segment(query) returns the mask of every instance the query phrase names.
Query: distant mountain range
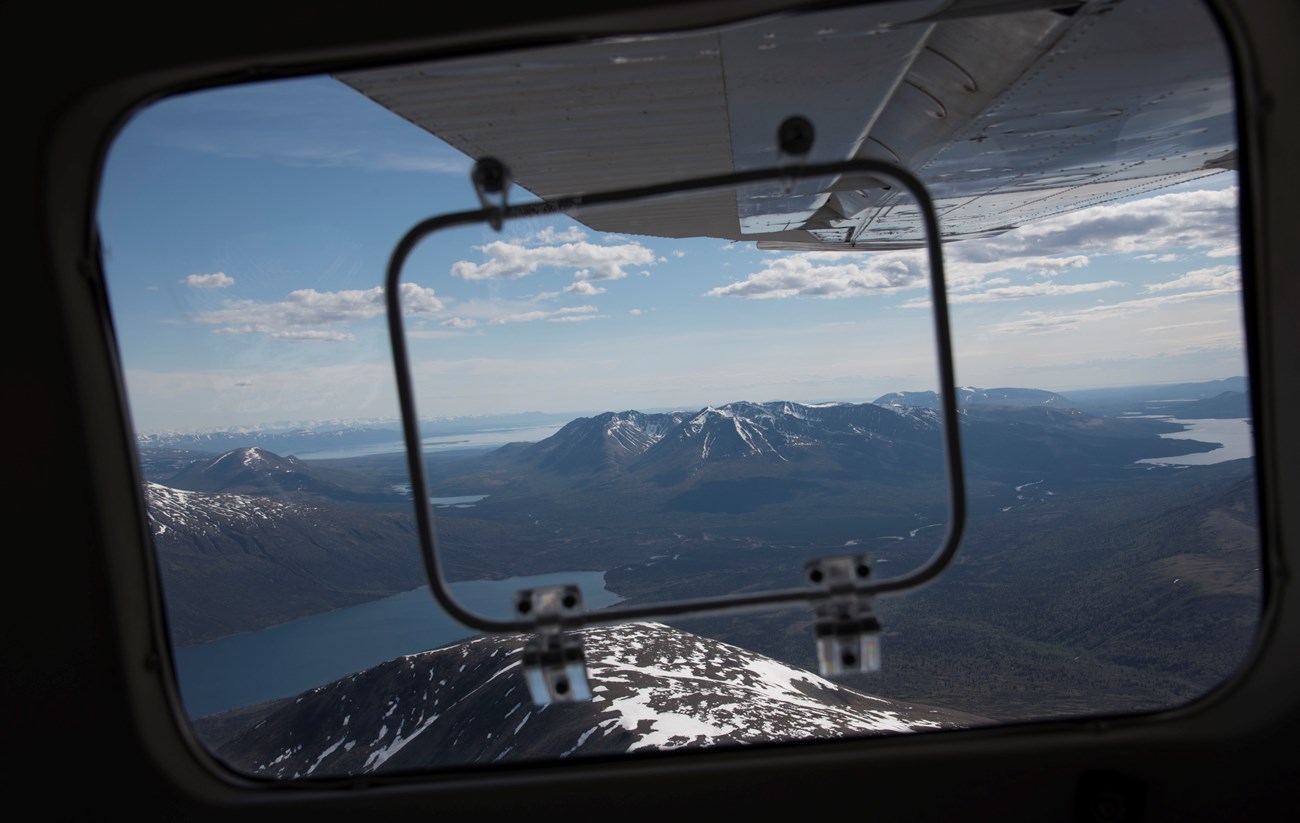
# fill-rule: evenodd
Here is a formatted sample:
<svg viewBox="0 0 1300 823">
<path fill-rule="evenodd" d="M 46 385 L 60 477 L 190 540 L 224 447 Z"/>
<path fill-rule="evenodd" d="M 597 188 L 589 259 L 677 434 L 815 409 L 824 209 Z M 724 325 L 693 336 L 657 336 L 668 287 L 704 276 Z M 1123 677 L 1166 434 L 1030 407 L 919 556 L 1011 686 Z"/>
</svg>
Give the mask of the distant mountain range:
<svg viewBox="0 0 1300 823">
<path fill-rule="evenodd" d="M 860 530 L 901 528 L 921 511 L 941 513 L 945 503 L 939 412 L 901 402 L 925 396 L 889 395 L 890 404 L 740 402 L 698 410 L 650 414 L 631 410 L 578 418 L 541 442 L 512 444 L 476 460 L 462 460 L 442 480 L 453 494 L 489 494 L 487 501 L 469 510 L 440 510 L 439 533 L 456 551 L 447 556 L 458 574 L 478 579 L 564 568 L 607 568 L 640 556 L 626 536 L 635 531 L 659 541 L 668 529 L 737 529 L 736 514 L 745 513 L 744 528 L 764 540 L 857 522 Z M 154 469 L 167 476 L 146 488 L 176 642 L 193 643 L 407 590 L 425 582 L 407 495 L 399 481 L 409 480 L 399 460 L 393 476 L 357 473 L 245 446 L 206 460 L 163 451 Z M 1211 449 L 1212 445 L 1157 436 L 1182 428 L 1159 420 L 1097 417 L 1059 405 L 1051 392 L 1000 389 L 975 392 L 961 414 L 965 457 L 971 482 L 998 484 L 1050 477 L 1071 481 L 1120 476 L 1138 459 Z M 539 531 L 537 511 L 555 525 Z"/>
<path fill-rule="evenodd" d="M 860 464 L 874 453 L 872 463 L 890 460 L 888 443 L 904 442 L 930 451 L 938 445 L 939 417 L 930 410 L 887 408 L 870 404 L 829 403 L 812 405 L 780 401 L 765 403 L 739 402 L 692 412 L 646 414 L 632 410 L 576 419 L 545 440 L 525 447 L 507 447 L 497 453 L 552 472 L 638 471 L 657 476 L 659 484 L 694 475 L 707 466 L 748 460 L 754 467 L 852 461 Z"/>
<path fill-rule="evenodd" d="M 739 402 L 692 412 L 648 414 L 633 410 L 575 419 L 550 437 L 534 444 L 511 444 L 492 454 L 495 461 L 551 474 L 637 477 L 659 489 L 713 480 L 726 481 L 755 477 L 800 478 L 818 481 L 848 476 L 861 480 L 895 483 L 937 477 L 943 469 L 941 416 L 931 393 L 894 393 L 872 403 Z M 1117 470 L 1142 458 L 1186 453 L 1213 448 L 1195 441 L 1161 439 L 1160 434 L 1182 431 L 1182 426 L 1155 419 L 1097 417 L 1070 407 L 1063 396 L 1031 389 L 968 389 L 960 415 L 967 469 L 975 474 L 1027 469 L 1077 474 L 1097 470 Z"/>
<path fill-rule="evenodd" d="M 1061 408 L 1073 408 L 1072 402 L 1065 396 L 1044 390 L 1021 388 L 999 388 L 985 389 L 970 387 L 958 387 L 957 392 L 957 403 L 959 408 L 977 405 L 1018 406 L 1051 406 Z M 939 409 L 939 394 L 933 391 L 917 392 L 895 392 L 881 396 L 872 402 L 879 405 L 895 407 L 917 407 Z"/>
<path fill-rule="evenodd" d="M 639 623 L 583 630 L 593 700 L 536 707 L 529 698 L 520 669 L 521 635 L 491 636 L 393 660 L 285 701 L 250 729 L 219 745 L 217 756 L 237 771 L 261 778 L 302 778 L 422 770 L 441 765 L 523 761 L 578 756 L 923 731 L 987 723 L 980 717 L 869 696 L 753 652 L 654 623 Z M 217 724 L 200 724 L 200 734 Z"/>
<path fill-rule="evenodd" d="M 200 432 L 162 432 L 140 433 L 135 439 L 140 449 L 174 449 L 212 453 L 223 452 L 235 447 L 254 446 L 284 454 L 316 452 L 397 443 L 402 440 L 402 425 L 399 419 L 349 423 L 333 421 L 291 426 L 268 426 Z M 421 432 L 426 437 L 448 436 L 494 430 L 518 429 L 559 424 L 567 420 L 567 414 L 524 412 L 517 413 L 434 418 L 421 421 Z"/>
</svg>

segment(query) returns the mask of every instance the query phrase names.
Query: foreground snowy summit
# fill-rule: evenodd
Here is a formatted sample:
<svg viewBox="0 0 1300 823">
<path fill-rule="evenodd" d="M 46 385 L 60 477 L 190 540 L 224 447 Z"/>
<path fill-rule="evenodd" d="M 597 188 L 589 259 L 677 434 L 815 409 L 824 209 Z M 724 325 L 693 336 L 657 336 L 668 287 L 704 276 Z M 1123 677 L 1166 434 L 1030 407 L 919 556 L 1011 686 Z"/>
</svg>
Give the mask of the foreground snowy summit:
<svg viewBox="0 0 1300 823">
<path fill-rule="evenodd" d="M 927 707 L 916 707 L 850 690 L 808 672 L 733 646 L 652 622 L 589 629 L 583 632 L 594 697 L 590 702 L 533 706 L 520 673 L 521 636 L 491 636 L 399 658 L 303 694 L 217 750 L 232 768 L 253 775 L 280 778 L 315 777 L 425 769 L 435 766 L 514 760 L 563 758 L 571 756 L 909 732 L 970 725 L 976 718 Z"/>
</svg>

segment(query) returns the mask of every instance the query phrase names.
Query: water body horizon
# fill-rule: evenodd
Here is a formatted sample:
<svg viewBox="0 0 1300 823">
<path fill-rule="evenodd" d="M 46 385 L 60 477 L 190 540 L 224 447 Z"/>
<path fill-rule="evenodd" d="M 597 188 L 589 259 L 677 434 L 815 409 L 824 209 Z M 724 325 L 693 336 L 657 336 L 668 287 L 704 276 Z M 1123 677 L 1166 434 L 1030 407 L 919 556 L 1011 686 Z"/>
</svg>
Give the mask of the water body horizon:
<svg viewBox="0 0 1300 823">
<path fill-rule="evenodd" d="M 314 615 L 193 646 L 174 647 L 174 655 L 178 686 L 188 716 L 199 717 L 294 695 L 400 656 L 437 648 L 481 634 L 455 621 L 435 602 L 427 585 L 416 589 L 369 602 Z M 452 584 L 453 592 L 466 607 L 490 617 L 510 618 L 514 594 L 520 589 L 572 582 L 580 586 L 587 609 L 598 609 L 618 603 L 623 599 L 605 589 L 604 571 L 574 571 L 496 580 L 463 581 Z"/>
<path fill-rule="evenodd" d="M 537 442 L 551 436 L 564 425 L 557 423 L 538 426 L 486 429 L 457 433 L 425 435 L 420 440 L 426 453 L 464 449 L 483 449 L 496 448 L 512 442 Z M 322 460 L 364 457 L 406 452 L 406 443 L 401 438 L 389 442 L 375 443 L 339 448 L 330 448 L 313 451 L 295 451 L 294 455 L 304 460 Z"/>
</svg>

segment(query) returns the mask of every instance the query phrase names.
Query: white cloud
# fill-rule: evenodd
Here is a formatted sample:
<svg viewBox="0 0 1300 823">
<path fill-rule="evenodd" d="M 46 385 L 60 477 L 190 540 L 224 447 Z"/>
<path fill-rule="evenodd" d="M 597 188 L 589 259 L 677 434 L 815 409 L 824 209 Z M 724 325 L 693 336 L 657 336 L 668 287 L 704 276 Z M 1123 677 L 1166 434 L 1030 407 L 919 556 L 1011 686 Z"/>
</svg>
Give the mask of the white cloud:
<svg viewBox="0 0 1300 823">
<path fill-rule="evenodd" d="M 222 272 L 206 274 L 191 274 L 179 282 L 192 288 L 199 289 L 226 288 L 235 285 L 235 279 Z"/>
<path fill-rule="evenodd" d="M 455 329 L 464 329 L 476 327 L 479 323 L 474 319 L 456 316 L 441 321 L 439 325 Z"/>
<path fill-rule="evenodd" d="M 578 280 L 612 280 L 627 277 L 625 266 L 638 265 L 655 265 L 655 256 L 650 249 L 636 242 L 607 246 L 598 245 L 583 241 L 544 246 L 530 247 L 523 244 L 498 240 L 475 248 L 487 257 L 486 262 L 456 261 L 451 268 L 451 275 L 467 280 L 516 279 L 533 273 L 540 267 L 569 268 L 576 270 L 574 276 Z"/>
<path fill-rule="evenodd" d="M 994 302 L 1004 300 L 1017 300 L 1033 297 L 1066 295 L 1090 292 L 1125 285 L 1118 280 L 1073 284 L 1062 284 L 1051 282 L 1044 282 L 1012 286 L 1001 286 L 977 292 L 966 292 L 947 295 L 949 304 Z M 907 308 L 928 308 L 931 304 L 929 298 L 917 298 L 902 304 Z"/>
<path fill-rule="evenodd" d="M 638 308 L 634 308 L 629 310 L 629 314 L 636 316 L 640 316 L 646 313 L 645 310 Z"/>
<path fill-rule="evenodd" d="M 1086 269 L 1091 263 L 1089 255 L 1142 254 L 1154 261 L 1167 262 L 1177 249 L 1202 250 L 1211 257 L 1236 253 L 1237 189 L 1231 188 L 1171 193 L 1124 203 L 1107 204 L 1036 222 L 996 237 L 961 241 L 944 246 L 945 265 L 952 302 L 977 302 L 1074 293 L 1112 286 L 1113 281 L 1064 287 L 1013 286 L 997 276 L 1016 271 L 1032 277 L 1051 278 L 1066 271 Z M 754 299 L 804 296 L 855 297 L 927 285 L 925 256 L 918 252 L 824 252 L 793 254 L 764 260 L 762 269 L 739 281 L 707 291 L 709 296 L 734 296 Z M 1003 288 L 981 288 L 995 283 Z"/>
<path fill-rule="evenodd" d="M 1223 296 L 1227 292 L 1214 289 L 1135 299 L 1111 304 L 1102 304 L 1079 310 L 1055 312 L 1023 312 L 1020 319 L 992 326 L 991 331 L 1007 333 L 1035 333 L 1076 328 L 1082 323 L 1125 316 L 1157 309 L 1166 305 Z"/>
<path fill-rule="evenodd" d="M 536 310 L 511 314 L 503 314 L 492 318 L 490 322 L 495 325 L 543 320 L 551 322 L 577 322 L 596 318 L 597 307 L 590 305 L 564 307 L 552 310 Z"/>
<path fill-rule="evenodd" d="M 1223 318 L 1210 320 L 1201 320 L 1167 325 L 1155 326 L 1143 329 L 1143 333 L 1158 333 L 1170 331 L 1176 329 L 1222 325 L 1229 322 Z"/>
<path fill-rule="evenodd" d="M 880 252 L 825 252 L 799 253 L 763 259 L 764 268 L 743 280 L 710 290 L 708 296 L 735 296 L 758 299 L 812 296 L 831 298 L 857 297 L 875 293 L 888 293 L 899 289 L 926 287 L 930 281 L 927 255 L 918 251 Z M 975 289 L 985 282 L 1010 283 L 1006 278 L 988 279 L 991 274 L 1012 271 L 1022 271 L 1038 277 L 1053 277 L 1066 270 L 1086 268 L 1090 259 L 1083 255 L 1064 256 L 1028 255 L 1018 258 L 968 259 L 949 251 L 946 274 L 950 292 Z"/>
<path fill-rule="evenodd" d="M 589 235 L 577 226 L 571 225 L 562 230 L 557 230 L 553 227 L 549 226 L 523 237 L 519 242 L 528 243 L 537 243 L 549 245 L 584 241 Z"/>
<path fill-rule="evenodd" d="M 1172 280 L 1146 286 L 1146 292 L 1155 292 L 1189 288 L 1214 290 L 1223 293 L 1230 293 L 1240 290 L 1240 272 L 1236 265 L 1221 265 L 1192 271 Z"/>
<path fill-rule="evenodd" d="M 441 339 L 466 336 L 467 332 L 459 330 L 414 329 L 416 330 L 407 330 L 406 336 L 411 339 Z"/>
<path fill-rule="evenodd" d="M 195 322 L 222 326 L 217 333 L 232 334 L 264 334 L 274 339 L 340 342 L 354 339 L 350 333 L 332 332 L 313 327 L 342 325 L 366 321 L 385 313 L 383 290 L 380 286 L 365 290 L 349 290 L 333 292 L 319 292 L 313 289 L 302 289 L 291 292 L 281 301 L 227 300 L 220 309 L 196 314 L 192 318 Z M 404 282 L 400 288 L 404 315 L 413 316 L 433 314 L 443 309 L 443 304 L 432 289 Z"/>
<path fill-rule="evenodd" d="M 1237 243 L 1237 188 L 1230 187 L 1220 190 L 1205 190 L 1171 193 L 1127 202 L 1102 205 L 1029 224 L 1011 232 L 979 242 L 992 254 L 1055 253 L 1060 250 L 1082 253 L 1152 253 L 1175 249 L 1197 249 L 1220 250 Z"/>
<path fill-rule="evenodd" d="M 591 282 L 584 280 L 578 280 L 566 287 L 562 290 L 566 293 L 591 296 L 606 293 L 606 288 L 594 286 Z"/>
<path fill-rule="evenodd" d="M 321 342 L 342 342 L 354 340 L 354 335 L 343 332 L 333 332 L 321 330 L 298 330 L 294 331 L 285 331 L 271 332 L 269 336 L 274 339 Z"/>
<path fill-rule="evenodd" d="M 926 274 L 920 256 L 910 253 L 888 253 L 867 255 L 831 252 L 811 252 L 764 260 L 764 268 L 746 279 L 709 290 L 707 296 L 735 296 L 756 299 L 782 298 L 795 296 L 850 297 L 911 286 L 924 282 Z"/>
</svg>

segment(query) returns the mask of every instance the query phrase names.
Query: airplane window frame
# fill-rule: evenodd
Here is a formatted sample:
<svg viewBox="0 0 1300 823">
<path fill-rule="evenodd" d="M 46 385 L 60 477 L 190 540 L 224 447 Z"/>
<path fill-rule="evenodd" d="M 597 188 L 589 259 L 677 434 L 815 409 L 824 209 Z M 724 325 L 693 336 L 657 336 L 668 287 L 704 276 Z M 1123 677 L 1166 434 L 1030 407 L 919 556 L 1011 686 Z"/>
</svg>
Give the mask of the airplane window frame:
<svg viewBox="0 0 1300 823">
<path fill-rule="evenodd" d="M 108 564 L 114 577 L 114 591 L 119 600 L 136 598 L 135 608 L 123 607 L 124 613 L 133 615 L 134 630 L 129 632 L 128 644 L 134 652 L 150 647 L 143 655 L 128 655 L 128 659 L 144 659 L 150 662 L 145 667 L 152 673 L 143 677 L 133 671 L 133 697 L 148 729 L 146 738 L 168 737 L 168 722 L 160 722 L 156 706 L 151 706 L 161 691 L 171 706 L 176 706 L 175 696 L 168 678 L 157 673 L 166 669 L 167 643 L 157 641 L 166 634 L 160 630 L 163 618 L 152 577 L 157 576 L 148 559 L 150 552 L 145 549 L 144 573 L 145 584 L 141 586 L 139 557 L 122 562 L 124 535 L 144 536 L 142 540 L 127 538 L 125 557 L 130 558 L 129 545 L 149 547 L 147 532 L 141 524 L 142 505 L 135 488 L 104 495 L 109 503 L 98 514 L 114 536 L 116 561 Z M 129 428 L 120 424 L 126 418 L 120 376 L 113 385 L 83 370 L 82 379 L 94 385 L 93 391 L 101 396 L 117 396 L 117 404 L 101 421 L 87 421 L 91 429 L 107 436 L 107 447 L 117 453 L 117 461 L 95 461 L 94 468 L 98 485 L 105 488 L 120 483 L 123 465 L 129 465 L 133 474 L 137 471 L 129 439 L 121 434 Z M 1255 318 L 1255 286 L 1250 276 L 1255 246 L 1251 215 L 1256 198 L 1249 174 L 1242 174 L 1242 224 L 1241 228 L 1244 290 L 1244 313 L 1247 330 L 1247 346 L 1254 406 L 1258 411 L 1262 407 L 1258 398 L 1263 380 L 1256 378 L 1260 371 L 1256 341 L 1258 322 Z M 114 102 L 96 110 L 78 112 L 84 117 L 101 125 L 98 134 L 104 134 L 105 110 L 114 112 L 110 119 L 119 127 L 128 110 L 141 103 L 140 88 L 146 88 L 150 97 L 162 96 L 180 89 L 221 82 L 230 77 L 206 67 L 196 70 L 191 68 L 188 76 L 178 79 L 165 91 L 155 78 L 145 81 L 132 90 L 116 89 Z M 111 328 L 112 320 L 94 302 L 81 295 L 78 305 L 73 308 L 73 314 L 82 318 L 93 317 L 102 328 L 103 337 L 96 342 L 93 334 L 87 335 L 85 323 L 80 324 L 81 346 L 78 354 L 88 362 L 111 366 L 105 373 L 119 375 L 120 365 L 116 365 Z M 1254 91 L 1239 75 L 1237 86 L 1239 131 L 1244 170 L 1253 170 L 1249 137 L 1255 133 L 1247 113 L 1254 110 L 1242 98 Z M 1265 572 L 1265 612 L 1272 616 L 1260 624 L 1256 652 L 1269 641 L 1267 637 L 1275 631 L 1277 588 L 1274 576 Z M 904 744 L 889 739 L 828 744 L 832 748 L 860 752 L 864 742 L 877 749 L 889 750 Z M 1267 502 L 1272 484 L 1266 476 L 1269 469 L 1262 464 L 1257 475 L 1262 509 L 1267 513 L 1262 522 L 1269 523 Z M 1264 564 L 1276 563 L 1276 542 L 1270 529 L 1261 529 L 1265 541 Z M 1233 684 L 1226 684 L 1193 706 L 1190 711 L 1203 711 L 1202 703 L 1214 703 L 1221 699 L 1221 693 L 1232 690 Z M 258 785 L 256 781 L 229 780 L 230 776 L 222 766 L 210 769 L 224 781 L 243 786 Z M 206 759 L 202 747 L 188 740 L 189 755 L 201 761 Z M 149 624 L 153 642 L 140 643 L 142 623 Z M 138 607 L 140 602 L 152 603 L 152 613 L 142 621 Z M 189 737 L 181 720 L 170 730 L 182 739 Z M 430 775 L 417 775 L 394 780 L 401 782 L 427 782 Z M 1253 659 L 1244 664 L 1233 680 L 1239 682 L 1252 667 Z M 1175 710 L 1156 714 L 1162 718 L 1182 716 L 1190 710 Z M 1268 433 L 1267 423 L 1257 424 L 1257 444 Z M 128 508 L 130 516 L 124 516 L 122 508 L 111 505 L 125 500 L 134 501 Z M 960 736 L 988 737 L 990 730 L 973 730 Z M 383 781 L 368 777 L 354 782 L 367 785 Z M 102 150 L 92 166 L 102 171 Z M 298 790 L 308 791 L 320 787 L 291 784 Z M 1236 58 L 1236 42 L 1225 36 Z M 922 745 L 938 747 L 937 741 L 925 740 Z M 1256 454 L 1262 457 L 1269 453 L 1258 448 Z M 1064 722 L 1064 727 L 1073 727 L 1078 724 Z M 106 146 L 109 141 L 103 138 L 99 145 Z M 297 73 L 302 69 L 290 69 L 289 73 Z M 172 721 L 179 720 L 173 710 Z M 1154 718 L 1139 718 L 1140 723 Z M 132 102 L 122 106 L 124 98 Z"/>
</svg>

